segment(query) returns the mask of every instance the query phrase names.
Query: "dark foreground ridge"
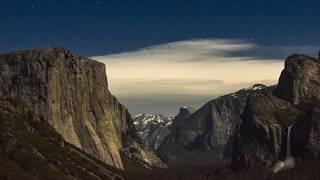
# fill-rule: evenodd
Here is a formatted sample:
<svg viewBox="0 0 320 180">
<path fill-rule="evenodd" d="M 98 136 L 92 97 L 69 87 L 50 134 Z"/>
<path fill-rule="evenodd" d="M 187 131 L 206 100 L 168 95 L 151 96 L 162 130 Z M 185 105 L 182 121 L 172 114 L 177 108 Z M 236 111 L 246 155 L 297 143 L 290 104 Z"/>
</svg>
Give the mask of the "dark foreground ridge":
<svg viewBox="0 0 320 180">
<path fill-rule="evenodd" d="M 124 172 L 108 165 L 94 158 L 73 145 L 66 142 L 47 122 L 34 120 L 29 112 L 25 112 L 21 106 L 21 103 L 15 99 L 6 99 L 0 98 L 0 179 L 57 179 L 55 180 L 69 179 L 123 179 Z"/>
</svg>

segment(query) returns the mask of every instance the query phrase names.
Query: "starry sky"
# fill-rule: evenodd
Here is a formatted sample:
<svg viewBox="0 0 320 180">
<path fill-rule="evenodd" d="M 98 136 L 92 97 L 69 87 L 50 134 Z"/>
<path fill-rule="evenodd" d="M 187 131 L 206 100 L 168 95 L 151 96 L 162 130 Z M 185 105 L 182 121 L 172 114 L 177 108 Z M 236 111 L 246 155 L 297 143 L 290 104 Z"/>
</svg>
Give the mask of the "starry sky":
<svg viewBox="0 0 320 180">
<path fill-rule="evenodd" d="M 0 52 L 43 46 L 52 44 L 66 47 L 78 52 L 87 56 L 116 53 L 133 50 L 157 44 L 189 39 L 210 38 L 229 38 L 243 39 L 266 45 L 288 45 L 293 46 L 300 45 L 318 45 L 320 41 L 320 24 L 320 1 L 314 0 L 194 0 L 74 0 L 1 0 L 0 13 Z"/>
<path fill-rule="evenodd" d="M 320 1 L 316 0 L 165 0 L 44 0 L 1 0 L 0 13 L 0 53 L 17 50 L 35 48 L 50 45 L 61 46 L 105 63 L 107 67 L 107 73 L 111 90 L 129 109 L 134 114 L 145 112 L 168 114 L 174 115 L 180 106 L 188 105 L 198 107 L 217 96 L 243 88 L 258 82 L 269 84 L 275 84 L 283 66 L 283 59 L 292 53 L 304 53 L 315 57 L 320 46 L 320 12 Z"/>
</svg>

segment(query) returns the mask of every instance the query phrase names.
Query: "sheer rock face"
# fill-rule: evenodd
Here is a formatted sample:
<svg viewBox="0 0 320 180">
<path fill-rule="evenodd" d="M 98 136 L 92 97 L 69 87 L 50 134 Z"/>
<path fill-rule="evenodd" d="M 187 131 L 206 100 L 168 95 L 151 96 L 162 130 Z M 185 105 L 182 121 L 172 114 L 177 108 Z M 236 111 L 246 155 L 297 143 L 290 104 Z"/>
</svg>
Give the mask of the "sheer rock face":
<svg viewBox="0 0 320 180">
<path fill-rule="evenodd" d="M 33 118 L 39 121 L 47 121 L 68 142 L 110 165 L 120 168 L 124 167 L 121 158 L 120 151 L 134 144 L 135 148 L 141 148 L 135 141 L 135 130 L 130 115 L 125 107 L 119 103 L 115 97 L 109 92 L 104 64 L 85 58 L 61 48 L 45 48 L 34 50 L 18 52 L 6 54 L 0 56 L 0 96 L 16 98 L 27 106 L 23 107 L 32 114 Z"/>
<path fill-rule="evenodd" d="M 307 123 L 296 124 L 296 128 L 302 128 L 304 129 L 304 133 L 300 134 L 294 133 L 293 135 L 293 139 L 297 139 L 297 143 L 295 146 L 300 148 L 293 152 L 298 156 L 304 155 L 301 153 L 308 153 L 309 156 L 315 158 L 319 158 L 320 156 L 320 103 L 319 103 L 313 107 L 308 113 L 307 117 L 304 121 L 308 122 Z M 298 130 L 294 132 L 299 132 Z M 298 143 L 301 142 L 303 143 Z"/>
<path fill-rule="evenodd" d="M 320 60 L 316 59 L 303 55 L 294 54 L 286 59 L 285 65 L 285 69 L 283 70 L 279 79 L 279 84 L 277 90 L 275 91 L 275 95 L 280 98 L 282 98 L 294 104 L 295 105 L 299 104 L 303 100 L 311 98 L 315 98 L 320 99 Z"/>
<path fill-rule="evenodd" d="M 252 87 L 252 89 L 246 89 L 227 95 L 218 98 L 206 104 L 198 110 L 191 114 L 185 116 L 184 120 L 180 114 L 173 121 L 171 133 L 163 142 L 157 151 L 157 154 L 166 162 L 168 166 L 185 165 L 195 165 L 208 164 L 218 160 L 228 159 L 231 158 L 232 147 L 234 131 L 236 126 L 240 121 L 240 115 L 244 108 L 248 94 L 262 88 L 266 87 L 262 85 Z"/>
<path fill-rule="evenodd" d="M 319 157 L 320 153 L 319 142 L 320 144 L 319 127 L 320 83 L 320 62 L 316 59 L 302 55 L 293 55 L 288 57 L 285 63 L 285 69 L 282 71 L 277 88 L 271 93 L 254 93 L 249 96 L 242 118 L 242 122 L 237 131 L 237 135 L 235 139 L 233 155 L 233 165 L 237 168 L 254 166 L 258 164 L 268 167 L 272 166 L 278 159 L 283 160 L 286 154 L 287 134 L 288 127 L 292 126 L 290 139 L 291 143 L 291 154 L 295 157 L 303 158 L 310 157 Z"/>
</svg>

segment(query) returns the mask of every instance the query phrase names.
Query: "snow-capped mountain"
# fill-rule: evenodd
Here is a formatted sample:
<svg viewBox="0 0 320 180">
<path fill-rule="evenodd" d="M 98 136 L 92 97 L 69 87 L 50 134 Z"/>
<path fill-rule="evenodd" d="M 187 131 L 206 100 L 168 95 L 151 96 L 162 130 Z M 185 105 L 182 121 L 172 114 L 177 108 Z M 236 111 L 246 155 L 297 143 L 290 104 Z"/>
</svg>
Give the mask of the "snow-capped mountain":
<svg viewBox="0 0 320 180">
<path fill-rule="evenodd" d="M 170 133 L 170 127 L 172 123 L 173 118 L 171 117 L 165 116 L 158 114 L 139 114 L 133 118 L 134 124 L 138 132 L 138 134 L 145 142 L 148 146 L 154 149 L 157 149 L 162 142 L 165 137 Z"/>
</svg>

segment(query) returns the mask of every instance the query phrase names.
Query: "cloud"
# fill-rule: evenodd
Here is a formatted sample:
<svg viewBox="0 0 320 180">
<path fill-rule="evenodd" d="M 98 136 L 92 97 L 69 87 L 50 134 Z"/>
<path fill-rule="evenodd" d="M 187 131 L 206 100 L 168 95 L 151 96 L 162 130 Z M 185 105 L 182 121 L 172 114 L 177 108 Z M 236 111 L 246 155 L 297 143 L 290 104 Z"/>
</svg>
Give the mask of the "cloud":
<svg viewBox="0 0 320 180">
<path fill-rule="evenodd" d="M 227 93 L 233 92 L 245 87 L 248 87 L 256 83 L 252 81 L 235 83 L 226 83 L 220 80 L 207 80 L 173 79 L 160 79 L 156 80 L 138 79 L 117 79 L 113 81 L 109 81 L 113 91 L 117 93 L 121 97 L 129 98 L 131 97 L 138 98 L 142 98 L 145 96 L 149 96 L 153 98 L 153 99 L 157 99 L 157 96 L 179 95 L 188 96 L 188 95 L 192 96 L 196 95 L 205 96 L 218 96 Z M 266 85 L 274 84 L 274 80 L 260 80 L 259 83 L 268 84 Z"/>
<path fill-rule="evenodd" d="M 176 111 L 182 106 L 190 106 L 198 108 L 207 102 L 221 95 L 237 91 L 238 90 L 255 84 L 255 82 L 235 83 L 228 84 L 220 80 L 209 80 L 165 79 L 154 80 L 138 79 L 119 79 L 115 80 L 110 80 L 109 86 L 119 99 L 122 102 L 129 108 L 130 112 L 134 114 L 145 113 L 158 113 L 175 115 Z M 267 84 L 274 84 L 275 80 L 261 80 L 260 83 Z"/>
<path fill-rule="evenodd" d="M 193 61 L 210 60 L 214 57 L 223 57 L 232 52 L 254 49 L 256 45 L 241 40 L 237 40 L 215 39 L 214 40 L 208 39 L 200 39 L 198 40 L 180 41 L 148 47 L 137 51 L 131 52 L 127 52 L 118 54 L 102 56 L 98 56 L 94 57 L 94 59 L 113 62 L 113 63 L 127 61 L 140 61 L 144 59 L 148 61 L 171 61 L 178 62 Z"/>
<path fill-rule="evenodd" d="M 299 54 L 300 53 L 305 54 L 311 56 L 317 56 L 318 51 L 318 47 L 312 46 L 262 46 L 258 45 L 254 48 L 235 52 L 229 52 L 229 56 L 242 56 L 246 57 L 249 55 L 253 58 L 257 60 L 260 59 L 284 59 L 291 54 L 297 53 Z"/>
<path fill-rule="evenodd" d="M 111 55 L 92 57 L 92 58 L 105 63 L 107 67 L 109 79 L 165 79 L 184 79 L 207 80 L 221 80 L 228 83 L 233 82 L 246 81 L 251 80 L 251 81 L 263 79 L 274 79 L 279 71 L 282 67 L 282 63 L 277 59 L 261 59 L 257 62 L 253 57 L 237 56 L 228 56 L 230 53 L 254 49 L 257 45 L 238 40 L 217 40 L 200 40 L 182 41 L 159 45 L 146 48 L 136 51 Z"/>
<path fill-rule="evenodd" d="M 274 84 L 276 83 L 283 67 L 283 60 L 277 56 L 265 56 L 270 51 L 274 52 L 275 48 L 262 46 L 241 40 L 213 39 L 202 39 L 198 40 L 192 40 L 175 42 L 148 47 L 136 51 L 93 57 L 91 58 L 102 62 L 106 64 L 110 90 L 135 114 L 141 112 L 151 112 L 167 114 L 177 110 L 169 108 L 177 108 L 181 105 L 194 105 L 198 107 L 206 102 L 218 96 L 238 90 L 257 83 Z M 282 47 L 277 49 L 283 53 L 291 51 L 291 47 Z M 310 47 L 306 47 L 310 51 Z"/>
</svg>

